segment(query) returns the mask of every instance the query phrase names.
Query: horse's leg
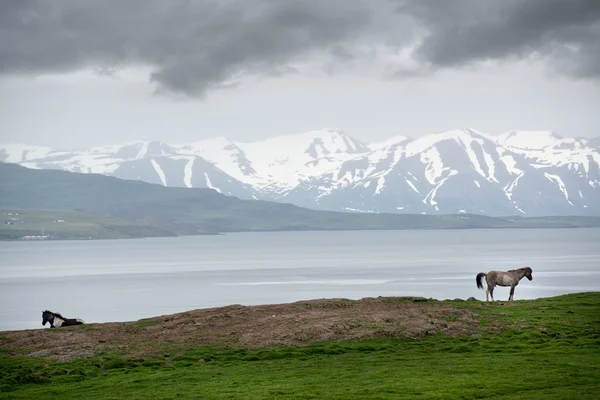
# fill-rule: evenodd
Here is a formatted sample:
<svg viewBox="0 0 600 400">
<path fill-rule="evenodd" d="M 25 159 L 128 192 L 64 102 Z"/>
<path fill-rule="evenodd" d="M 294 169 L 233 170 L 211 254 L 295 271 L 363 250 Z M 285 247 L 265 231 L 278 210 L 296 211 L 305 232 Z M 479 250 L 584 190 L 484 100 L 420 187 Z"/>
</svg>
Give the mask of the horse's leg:
<svg viewBox="0 0 600 400">
<path fill-rule="evenodd" d="M 490 286 L 487 286 L 486 289 L 486 302 L 489 302 L 489 296 L 490 290 Z"/>
<path fill-rule="evenodd" d="M 515 288 L 515 286 L 511 286 L 511 288 L 509 298 L 508 300 L 510 301 L 514 300 L 513 299 Z"/>
<path fill-rule="evenodd" d="M 492 286 L 491 285 L 490 291 L 490 295 L 493 303 L 494 300 L 493 293 L 495 286 L 496 285 Z"/>
</svg>

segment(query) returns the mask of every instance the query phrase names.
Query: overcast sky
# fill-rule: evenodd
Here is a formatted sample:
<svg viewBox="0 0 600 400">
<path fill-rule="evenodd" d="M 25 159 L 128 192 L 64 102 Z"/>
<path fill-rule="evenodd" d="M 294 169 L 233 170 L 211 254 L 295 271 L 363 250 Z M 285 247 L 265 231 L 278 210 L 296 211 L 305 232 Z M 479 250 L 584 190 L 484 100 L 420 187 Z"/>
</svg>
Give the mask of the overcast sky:
<svg viewBox="0 0 600 400">
<path fill-rule="evenodd" d="M 217 136 L 246 141 L 315 129 L 337 128 L 368 143 L 396 135 L 416 136 L 456 128 L 471 127 L 493 134 L 512 129 L 553 130 L 565 136 L 600 136 L 600 0 L 285 0 L 198 0 L 194 1 L 134 0 L 83 1 L 79 0 L 8 0 L 0 2 L 0 142 L 15 142 L 71 148 L 152 138 L 172 143 L 189 142 Z"/>
</svg>

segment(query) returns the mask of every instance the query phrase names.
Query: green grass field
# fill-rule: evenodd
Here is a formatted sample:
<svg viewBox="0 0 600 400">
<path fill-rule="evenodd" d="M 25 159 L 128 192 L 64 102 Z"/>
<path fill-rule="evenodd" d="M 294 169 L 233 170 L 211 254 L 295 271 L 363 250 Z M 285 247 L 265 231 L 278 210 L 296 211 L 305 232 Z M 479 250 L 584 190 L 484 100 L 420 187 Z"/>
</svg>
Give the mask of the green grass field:
<svg viewBox="0 0 600 400">
<path fill-rule="evenodd" d="M 292 347 L 258 348 L 191 346 L 157 341 L 153 352 L 131 356 L 116 351 L 81 360 L 63 363 L 25 356 L 27 349 L 4 349 L 0 361 L 0 398 L 35 398 L 136 399 L 141 398 L 274 399 L 465 399 L 481 398 L 502 399 L 598 399 L 600 395 L 600 293 L 582 293 L 546 299 L 489 305 L 481 302 L 452 302 L 456 307 L 472 309 L 478 316 L 479 329 L 463 337 L 429 336 L 418 340 L 401 337 L 382 337 L 358 341 L 327 341 Z M 72 329 L 86 329 L 85 325 Z M 137 328 L 146 329 L 146 323 Z M 0 341 L 10 339 L 0 336 Z"/>
</svg>

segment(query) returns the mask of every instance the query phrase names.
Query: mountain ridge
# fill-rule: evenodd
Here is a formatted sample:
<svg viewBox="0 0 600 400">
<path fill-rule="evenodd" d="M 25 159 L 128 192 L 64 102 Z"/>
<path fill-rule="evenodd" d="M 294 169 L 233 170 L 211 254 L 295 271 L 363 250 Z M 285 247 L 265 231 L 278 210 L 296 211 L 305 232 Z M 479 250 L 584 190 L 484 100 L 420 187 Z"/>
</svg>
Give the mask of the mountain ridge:
<svg viewBox="0 0 600 400">
<path fill-rule="evenodd" d="M 520 214 L 526 216 L 553 215 L 600 215 L 600 151 L 595 139 L 567 138 L 550 131 L 512 131 L 494 136 L 469 128 L 439 132 L 414 139 L 403 135 L 374 143 L 364 143 L 339 130 L 329 129 L 276 137 L 254 142 L 233 141 L 223 137 L 173 145 L 158 141 L 143 141 L 113 146 L 103 146 L 74 151 L 56 150 L 42 146 L 10 145 L 0 146 L 0 161 L 17 163 L 30 168 L 63 170 L 88 173 L 93 172 L 126 179 L 135 179 L 167 186 L 212 188 L 224 194 L 241 198 L 286 202 L 313 209 L 373 213 L 423 213 L 428 214 L 473 213 L 495 216 Z"/>
</svg>

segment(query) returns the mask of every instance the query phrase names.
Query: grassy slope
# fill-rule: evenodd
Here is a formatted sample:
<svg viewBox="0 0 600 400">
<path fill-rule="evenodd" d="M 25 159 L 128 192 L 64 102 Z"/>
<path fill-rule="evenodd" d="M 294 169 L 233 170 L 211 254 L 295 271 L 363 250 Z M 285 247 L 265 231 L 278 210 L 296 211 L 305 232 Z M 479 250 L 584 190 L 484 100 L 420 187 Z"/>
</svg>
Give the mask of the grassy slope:
<svg viewBox="0 0 600 400">
<path fill-rule="evenodd" d="M 174 236 L 174 233 L 164 229 L 119 218 L 102 215 L 95 215 L 72 211 L 43 211 L 27 210 L 23 211 L 5 210 L 0 213 L 0 240 L 15 240 L 27 235 L 42 235 L 42 227 L 46 236 L 50 239 L 113 239 L 143 237 Z M 6 221 L 12 221 L 12 225 L 5 224 Z"/>
<path fill-rule="evenodd" d="M 116 399 L 196 397 L 211 399 L 260 399 L 267 398 L 290 399 L 325 398 L 338 399 L 401 399 L 405 398 L 448 399 L 492 398 L 501 399 L 596 399 L 600 390 L 600 293 L 582 293 L 546 299 L 489 305 L 478 302 L 455 302 L 454 306 L 472 309 L 479 315 L 481 331 L 469 336 L 452 338 L 439 335 L 417 340 L 402 338 L 385 338 L 356 341 L 315 343 L 304 347 L 270 348 L 194 347 L 176 348 L 162 342 L 159 354 L 128 358 L 116 353 L 73 362 L 63 363 L 5 354 L 0 358 L 1 398 L 112 398 Z"/>
<path fill-rule="evenodd" d="M 159 227 L 180 234 L 195 234 L 206 231 L 212 232 L 287 230 L 354 229 L 423 229 L 458 228 L 550 227 L 600 226 L 600 218 L 575 218 L 567 217 L 547 219 L 495 218 L 473 215 L 463 218 L 452 216 L 381 214 L 374 215 L 316 211 L 285 204 L 261 201 L 246 201 L 222 195 L 208 189 L 166 188 L 137 181 L 126 181 L 100 175 L 71 173 L 47 170 L 33 170 L 10 164 L 0 164 L 0 209 L 76 211 L 109 215 Z"/>
</svg>

